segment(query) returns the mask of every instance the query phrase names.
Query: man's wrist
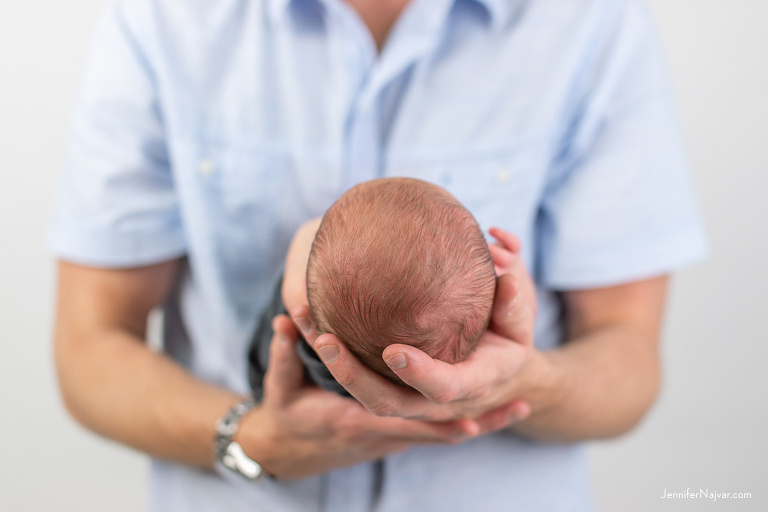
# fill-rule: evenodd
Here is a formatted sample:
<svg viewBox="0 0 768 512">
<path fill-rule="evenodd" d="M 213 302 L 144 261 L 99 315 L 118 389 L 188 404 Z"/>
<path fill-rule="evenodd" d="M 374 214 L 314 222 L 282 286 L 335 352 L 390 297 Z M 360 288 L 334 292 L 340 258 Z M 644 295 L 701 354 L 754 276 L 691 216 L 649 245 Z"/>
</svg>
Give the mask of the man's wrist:
<svg viewBox="0 0 768 512">
<path fill-rule="evenodd" d="M 564 401 L 567 394 L 567 385 L 558 363 L 559 355 L 557 350 L 544 351 L 533 348 L 527 362 L 523 367 L 517 379 L 522 385 L 518 390 L 517 398 L 522 399 L 530 405 L 531 413 L 527 419 L 514 426 L 512 430 L 526 432 L 526 426 L 531 420 L 546 414 L 556 408 Z"/>
<path fill-rule="evenodd" d="M 275 430 L 269 413 L 263 404 L 259 404 L 243 418 L 234 439 L 243 449 L 246 454 L 254 460 L 258 461 L 265 473 L 269 477 L 276 477 L 275 468 L 275 456 L 279 457 L 274 448 L 280 448 L 280 442 L 276 440 L 273 434 Z"/>
<path fill-rule="evenodd" d="M 260 464 L 245 453 L 237 438 L 241 425 L 242 420 L 258 406 L 257 401 L 252 397 L 240 401 L 228 410 L 216 423 L 216 433 L 213 450 L 215 468 L 224 476 L 236 475 L 252 482 L 259 482 L 266 474 Z"/>
</svg>

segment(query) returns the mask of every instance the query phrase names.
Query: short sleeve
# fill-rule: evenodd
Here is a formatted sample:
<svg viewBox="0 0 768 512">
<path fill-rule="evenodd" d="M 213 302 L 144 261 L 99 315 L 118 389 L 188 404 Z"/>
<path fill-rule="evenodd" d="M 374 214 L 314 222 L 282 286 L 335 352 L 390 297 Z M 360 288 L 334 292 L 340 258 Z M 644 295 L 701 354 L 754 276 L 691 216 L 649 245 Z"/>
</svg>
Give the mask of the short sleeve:
<svg viewBox="0 0 768 512">
<path fill-rule="evenodd" d="M 69 146 L 53 220 L 49 233 L 49 245 L 58 257 L 74 262 L 99 266 L 132 266 L 152 263 L 183 255 L 187 249 L 165 141 L 163 122 L 151 60 L 140 35 L 143 23 L 148 23 L 146 14 L 125 11 L 129 6 L 136 11 L 140 2 L 118 2 L 113 0 L 104 12 L 99 22 L 87 61 L 84 79 L 74 110 Z"/>
<path fill-rule="evenodd" d="M 595 39 L 594 46 L 584 60 L 580 82 L 574 84 L 573 107 L 560 151 L 548 179 L 537 220 L 537 270 L 540 281 L 549 288 L 561 290 L 606 286 L 666 273 L 705 256 L 707 249 L 706 239 L 689 180 L 683 142 L 662 54 L 649 16 L 637 1 L 612 2 L 621 6 L 615 13 L 615 22 L 601 25 L 611 28 Z"/>
</svg>

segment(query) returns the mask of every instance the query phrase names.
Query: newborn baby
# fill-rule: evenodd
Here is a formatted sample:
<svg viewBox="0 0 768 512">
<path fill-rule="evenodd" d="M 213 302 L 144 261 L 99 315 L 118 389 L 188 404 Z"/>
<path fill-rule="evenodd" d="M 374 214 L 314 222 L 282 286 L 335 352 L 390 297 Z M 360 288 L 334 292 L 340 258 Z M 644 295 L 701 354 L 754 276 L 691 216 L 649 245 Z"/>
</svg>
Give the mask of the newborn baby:
<svg viewBox="0 0 768 512">
<path fill-rule="evenodd" d="M 373 180 L 356 186 L 347 192 L 325 213 L 312 246 L 306 275 L 307 295 L 313 318 L 320 333 L 333 333 L 366 365 L 394 381 L 399 380 L 383 361 L 381 355 L 384 348 L 394 343 L 413 345 L 433 357 L 451 363 L 463 360 L 473 351 L 489 321 L 494 296 L 496 277 L 489 248 L 475 219 L 453 196 L 438 186 L 414 179 L 390 178 Z"/>
<path fill-rule="evenodd" d="M 281 295 L 279 286 L 257 325 L 249 354 L 249 378 L 255 395 L 259 397 L 268 362 L 272 317 L 285 312 L 284 303 L 293 307 L 304 299 L 304 289 L 318 333 L 333 333 L 366 365 L 395 382 L 402 383 L 382 360 L 381 353 L 388 345 L 399 343 L 415 346 L 435 358 L 448 362 L 462 361 L 471 354 L 488 324 L 495 292 L 496 276 L 510 272 L 516 275 L 523 299 L 535 313 L 535 293 L 533 284 L 519 256 L 519 244 L 514 236 L 495 228 L 489 231 L 499 242 L 488 246 L 475 219 L 453 196 L 439 186 L 409 178 L 387 178 L 370 181 L 353 187 L 331 206 L 322 219 L 308 222 L 295 235 L 286 259 L 286 272 Z M 349 396 L 305 341 L 297 346 L 308 379 L 324 389 Z M 294 281 L 303 277 L 306 267 L 306 283 Z"/>
</svg>

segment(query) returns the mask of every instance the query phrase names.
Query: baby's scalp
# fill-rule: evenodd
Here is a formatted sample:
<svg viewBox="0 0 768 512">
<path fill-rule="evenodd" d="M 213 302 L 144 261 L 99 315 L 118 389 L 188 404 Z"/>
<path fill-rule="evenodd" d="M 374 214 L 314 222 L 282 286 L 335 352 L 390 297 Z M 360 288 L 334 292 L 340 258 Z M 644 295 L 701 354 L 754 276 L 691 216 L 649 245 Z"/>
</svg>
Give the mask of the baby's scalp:
<svg viewBox="0 0 768 512">
<path fill-rule="evenodd" d="M 495 274 L 486 242 L 474 218 L 451 194 L 436 185 L 410 178 L 384 178 L 363 183 L 349 190 L 326 212 L 314 241 L 307 270 L 307 286 L 310 308 L 319 332 L 332 332 L 364 362 L 387 377 L 397 380 L 380 356 L 384 348 L 394 342 L 417 346 L 433 357 L 450 362 L 462 360 L 470 354 L 488 323 L 495 289 Z"/>
</svg>

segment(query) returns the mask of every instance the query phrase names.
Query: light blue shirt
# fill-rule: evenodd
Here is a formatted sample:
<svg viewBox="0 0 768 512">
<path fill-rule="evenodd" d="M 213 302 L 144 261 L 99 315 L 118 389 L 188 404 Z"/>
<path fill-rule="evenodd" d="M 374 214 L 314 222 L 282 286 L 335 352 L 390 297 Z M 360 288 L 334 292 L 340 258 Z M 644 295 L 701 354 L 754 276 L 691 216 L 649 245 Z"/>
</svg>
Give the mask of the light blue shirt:
<svg viewBox="0 0 768 512">
<path fill-rule="evenodd" d="M 58 257 L 88 265 L 115 267 L 142 265 L 187 255 L 188 265 L 166 308 L 165 350 L 202 379 L 242 392 L 247 392 L 246 348 L 293 232 L 302 221 L 319 215 L 352 184 L 382 176 L 413 176 L 443 185 L 470 209 L 484 229 L 495 225 L 517 234 L 539 288 L 538 346 L 549 349 L 562 341 L 561 310 L 554 291 L 604 286 L 666 273 L 703 255 L 705 242 L 687 178 L 680 134 L 656 33 L 640 0 L 413 0 L 395 25 L 380 55 L 360 18 L 341 0 L 113 0 L 99 24 L 74 116 L 73 136 L 50 240 Z M 583 446 L 531 442 L 503 432 L 456 446 L 423 446 L 385 459 L 294 482 L 268 481 L 256 486 L 186 467 L 155 461 L 152 471 L 152 509 L 159 511 L 439 511 L 592 511 Z"/>
</svg>

